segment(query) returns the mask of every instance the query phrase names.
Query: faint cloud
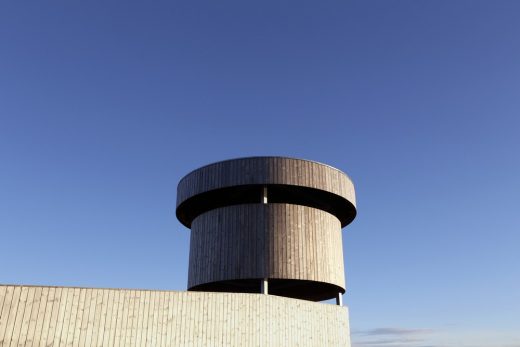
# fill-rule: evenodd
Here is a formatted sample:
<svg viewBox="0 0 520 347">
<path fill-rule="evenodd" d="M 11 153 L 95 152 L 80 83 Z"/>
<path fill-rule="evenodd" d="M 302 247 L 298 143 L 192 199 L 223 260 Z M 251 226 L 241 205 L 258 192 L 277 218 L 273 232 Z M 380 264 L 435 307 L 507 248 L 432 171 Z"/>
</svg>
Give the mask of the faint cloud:
<svg viewBox="0 0 520 347">
<path fill-rule="evenodd" d="M 384 327 L 382 328 L 378 328 L 367 330 L 355 331 L 351 333 L 354 335 L 377 336 L 384 335 L 398 335 L 402 336 L 411 335 L 416 335 L 432 333 L 434 331 L 431 329 L 410 329 L 398 328 Z"/>
<path fill-rule="evenodd" d="M 390 327 L 384 327 L 367 330 L 355 331 L 351 334 L 356 337 L 352 343 L 352 347 L 375 347 L 379 346 L 384 347 L 406 347 L 437 347 L 439 346 L 428 345 L 425 341 L 425 336 L 422 336 L 433 332 L 433 329 L 414 329 Z"/>
<path fill-rule="evenodd" d="M 404 346 L 409 347 L 439 347 L 441 346 L 425 345 L 424 343 L 425 341 L 417 339 L 387 339 L 383 340 L 378 340 L 359 342 L 352 342 L 352 347 L 400 347 Z"/>
<path fill-rule="evenodd" d="M 351 343 L 352 347 L 459 347 L 462 345 L 466 347 L 520 347 L 520 339 L 517 331 L 510 332 L 506 334 L 496 331 L 482 331 L 464 330 L 458 329 L 454 330 L 436 329 L 417 328 L 389 327 L 380 327 L 376 328 L 363 330 L 352 330 L 351 335 L 352 340 Z"/>
</svg>

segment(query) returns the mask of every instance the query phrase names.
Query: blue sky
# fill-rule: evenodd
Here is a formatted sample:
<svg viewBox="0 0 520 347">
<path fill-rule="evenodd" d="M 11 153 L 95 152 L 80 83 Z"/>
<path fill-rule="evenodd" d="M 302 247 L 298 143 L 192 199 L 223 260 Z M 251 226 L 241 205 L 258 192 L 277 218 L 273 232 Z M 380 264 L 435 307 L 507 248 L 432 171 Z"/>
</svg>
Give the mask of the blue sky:
<svg viewBox="0 0 520 347">
<path fill-rule="evenodd" d="M 253 155 L 282 155 L 318 160 L 344 170 L 354 179 L 358 200 L 358 218 L 343 231 L 347 290 L 344 300 L 350 309 L 353 347 L 520 347 L 520 218 L 518 198 L 520 191 L 520 1 L 386 1 L 307 1 L 207 1 L 101 2 L 97 1 L 3 2 L 0 6 L 0 235 L 0 283 L 185 290 L 190 232 L 174 219 L 176 185 L 181 177 L 199 166 L 223 159 Z"/>
</svg>

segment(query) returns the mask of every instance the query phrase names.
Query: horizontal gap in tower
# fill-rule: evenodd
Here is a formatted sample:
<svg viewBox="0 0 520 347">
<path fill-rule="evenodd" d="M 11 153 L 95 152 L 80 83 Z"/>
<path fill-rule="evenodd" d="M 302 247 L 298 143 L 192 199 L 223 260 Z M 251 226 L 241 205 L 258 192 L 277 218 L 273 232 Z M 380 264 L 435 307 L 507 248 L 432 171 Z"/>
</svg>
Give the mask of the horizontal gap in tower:
<svg viewBox="0 0 520 347">
<path fill-rule="evenodd" d="M 185 226 L 190 227 L 193 220 L 201 214 L 214 209 L 233 205 L 262 203 L 266 188 L 267 196 L 268 203 L 285 203 L 306 206 L 316 208 L 331 213 L 339 219 L 343 227 L 347 225 L 355 218 L 356 210 L 352 203 L 340 196 L 326 191 L 308 187 L 288 185 L 240 185 L 208 191 L 194 196 L 185 201 L 177 207 L 177 217 Z"/>
</svg>

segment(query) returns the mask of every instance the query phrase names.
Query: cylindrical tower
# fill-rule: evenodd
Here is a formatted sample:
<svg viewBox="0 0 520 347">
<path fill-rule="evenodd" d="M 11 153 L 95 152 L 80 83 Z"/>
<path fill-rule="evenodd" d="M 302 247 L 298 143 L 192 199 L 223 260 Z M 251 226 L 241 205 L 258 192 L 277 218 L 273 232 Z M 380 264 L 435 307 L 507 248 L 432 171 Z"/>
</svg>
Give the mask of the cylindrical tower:
<svg viewBox="0 0 520 347">
<path fill-rule="evenodd" d="M 191 172 L 180 181 L 177 192 L 177 219 L 191 230 L 188 290 L 197 291 L 243 292 L 248 293 L 260 292 L 289 297 L 317 301 L 340 297 L 345 291 L 345 285 L 341 228 L 352 222 L 356 214 L 354 186 L 345 173 L 327 165 L 307 160 L 279 157 L 252 157 L 223 161 L 208 165 Z"/>
</svg>

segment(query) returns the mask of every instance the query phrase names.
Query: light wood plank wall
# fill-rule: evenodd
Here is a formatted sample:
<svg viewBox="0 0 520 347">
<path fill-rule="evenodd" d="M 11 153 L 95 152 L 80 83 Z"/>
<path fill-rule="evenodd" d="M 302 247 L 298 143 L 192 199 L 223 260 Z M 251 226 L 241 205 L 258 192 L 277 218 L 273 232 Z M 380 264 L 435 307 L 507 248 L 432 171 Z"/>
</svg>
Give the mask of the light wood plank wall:
<svg viewBox="0 0 520 347">
<path fill-rule="evenodd" d="M 201 215 L 193 221 L 191 233 L 188 288 L 207 283 L 228 280 L 266 278 L 308 280 L 333 284 L 345 290 L 342 238 L 340 221 L 334 216 L 319 209 L 299 205 L 275 204 L 249 204 L 229 206 L 212 210 Z"/>
<path fill-rule="evenodd" d="M 280 297 L 257 294 L 244 294 L 108 289 L 25 286 L 0 286 L 0 346 L 190 346 L 350 346 L 348 315 L 347 308 Z"/>
</svg>

